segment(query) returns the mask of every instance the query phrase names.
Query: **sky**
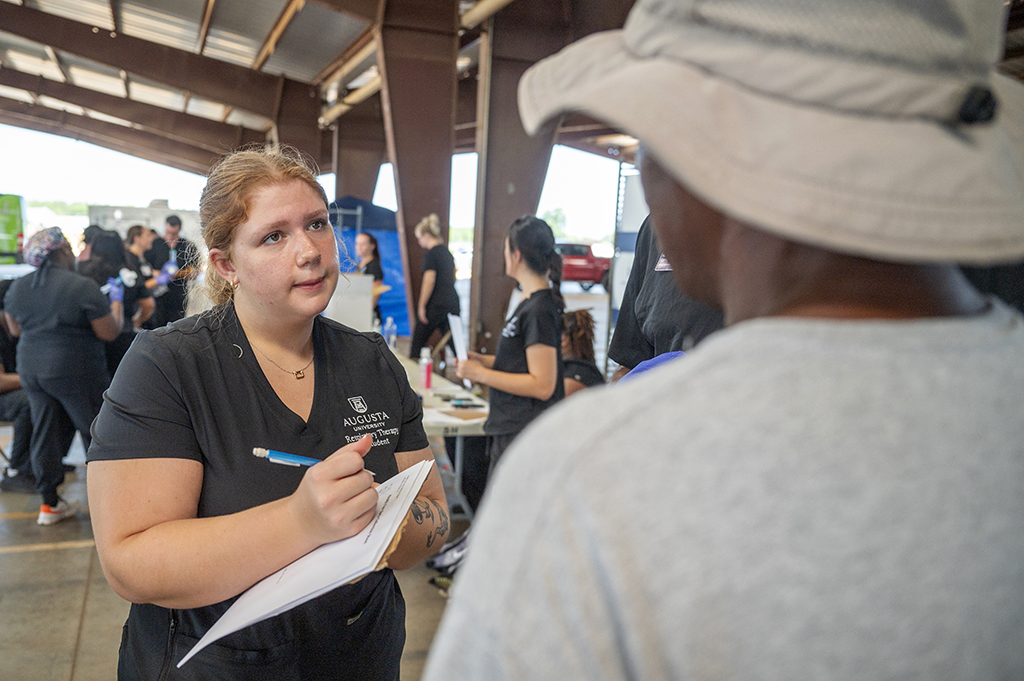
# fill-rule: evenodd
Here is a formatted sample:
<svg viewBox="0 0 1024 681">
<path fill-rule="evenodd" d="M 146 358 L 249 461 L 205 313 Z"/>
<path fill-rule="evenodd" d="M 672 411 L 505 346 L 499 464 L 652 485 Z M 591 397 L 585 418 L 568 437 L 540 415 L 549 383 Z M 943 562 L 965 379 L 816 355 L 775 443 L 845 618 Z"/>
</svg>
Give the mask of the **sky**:
<svg viewBox="0 0 1024 681">
<path fill-rule="evenodd" d="M 166 199 L 171 210 L 197 210 L 199 197 L 205 181 L 203 177 L 72 139 L 0 124 L 0 194 L 17 194 L 29 201 L 58 201 L 105 205 L 146 207 L 153 199 Z M 614 233 L 618 190 L 618 162 L 566 147 L 555 146 L 537 213 L 561 208 L 566 216 L 566 232 L 577 237 L 596 241 Z M 476 154 L 460 154 L 453 157 L 450 225 L 457 228 L 472 228 L 475 211 Z M 390 165 L 385 163 L 381 170 L 374 202 L 392 209 L 396 207 L 393 178 Z M 321 177 L 329 198 L 333 198 L 333 174 Z"/>
</svg>

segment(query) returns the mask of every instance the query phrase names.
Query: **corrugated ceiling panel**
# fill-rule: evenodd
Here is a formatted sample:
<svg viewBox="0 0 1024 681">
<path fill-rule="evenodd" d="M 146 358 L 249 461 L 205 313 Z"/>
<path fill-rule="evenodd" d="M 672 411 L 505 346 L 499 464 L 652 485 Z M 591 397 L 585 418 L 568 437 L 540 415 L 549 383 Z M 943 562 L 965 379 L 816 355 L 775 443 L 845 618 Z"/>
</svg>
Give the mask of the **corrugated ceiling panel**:
<svg viewBox="0 0 1024 681">
<path fill-rule="evenodd" d="M 39 75 L 56 81 L 63 82 L 64 78 L 58 66 L 47 58 L 41 58 L 13 50 L 8 50 L 6 54 L 5 61 L 16 70 L 35 75 Z"/>
<path fill-rule="evenodd" d="M 109 0 L 37 0 L 28 5 L 45 12 L 107 30 L 114 30 Z"/>
<path fill-rule="evenodd" d="M 29 103 L 33 103 L 33 99 L 27 91 L 11 88 L 6 86 L 0 85 L 0 97 L 3 97 Z"/>
<path fill-rule="evenodd" d="M 204 55 L 251 67 L 264 42 L 287 3 L 287 0 L 218 0 L 215 6 L 211 27 Z"/>
<path fill-rule="evenodd" d="M 97 112 L 92 111 L 88 111 L 87 115 L 91 118 L 126 127 L 131 127 L 132 125 L 129 121 Z"/>
<path fill-rule="evenodd" d="M 153 85 L 147 82 L 131 79 L 131 98 L 136 101 L 179 111 L 184 107 L 184 95 L 177 91 Z"/>
<path fill-rule="evenodd" d="M 255 59 L 260 45 L 253 40 L 241 35 L 211 28 L 207 40 L 203 55 L 241 66 L 250 67 Z"/>
<path fill-rule="evenodd" d="M 233 125 L 239 125 L 250 129 L 263 131 L 271 122 L 269 119 L 236 109 L 228 116 L 226 123 Z"/>
<path fill-rule="evenodd" d="M 162 45 L 191 52 L 196 52 L 203 13 L 203 0 L 178 0 L 171 2 L 166 1 L 160 2 L 122 2 L 121 7 L 121 18 L 123 30 L 126 34 Z"/>
<path fill-rule="evenodd" d="M 85 111 L 83 108 L 60 100 L 45 96 L 40 96 L 38 102 L 40 104 L 49 108 L 66 111 L 76 115 L 84 115 Z"/>
<path fill-rule="evenodd" d="M 333 60 L 347 49 L 369 26 L 368 22 L 308 2 L 294 18 L 278 43 L 277 48 L 265 64 L 263 70 L 276 75 L 283 74 L 291 78 L 310 83 Z"/>
<path fill-rule="evenodd" d="M 193 96 L 189 101 L 186 112 L 195 115 L 217 120 L 222 120 L 225 114 L 226 109 L 223 105 L 205 100 Z"/>
<path fill-rule="evenodd" d="M 112 76 L 76 66 L 68 66 L 73 85 L 120 97 L 127 97 L 123 80 L 119 77 Z"/>
</svg>

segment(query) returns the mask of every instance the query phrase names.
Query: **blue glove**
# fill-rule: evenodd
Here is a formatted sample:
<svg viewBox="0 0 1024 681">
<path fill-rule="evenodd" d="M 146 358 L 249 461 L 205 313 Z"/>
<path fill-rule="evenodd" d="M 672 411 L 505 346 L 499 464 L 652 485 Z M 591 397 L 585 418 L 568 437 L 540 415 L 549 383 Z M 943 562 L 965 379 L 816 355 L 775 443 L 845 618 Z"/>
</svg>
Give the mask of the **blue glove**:
<svg viewBox="0 0 1024 681">
<path fill-rule="evenodd" d="M 172 279 L 174 276 L 162 270 L 155 278 L 156 282 L 159 286 L 166 286 Z"/>
<path fill-rule="evenodd" d="M 631 380 L 643 372 L 651 370 L 664 363 L 685 355 L 686 353 L 682 351 L 673 351 L 658 355 L 651 359 L 640 363 L 620 379 L 620 383 L 629 379 Z"/>
<path fill-rule="evenodd" d="M 169 274 L 172 277 L 178 273 L 179 268 L 174 260 L 170 260 L 162 267 L 161 272 Z"/>
<path fill-rule="evenodd" d="M 106 291 L 109 298 L 110 302 L 123 302 L 124 294 L 124 287 L 117 278 L 109 278 L 107 282 Z"/>
</svg>

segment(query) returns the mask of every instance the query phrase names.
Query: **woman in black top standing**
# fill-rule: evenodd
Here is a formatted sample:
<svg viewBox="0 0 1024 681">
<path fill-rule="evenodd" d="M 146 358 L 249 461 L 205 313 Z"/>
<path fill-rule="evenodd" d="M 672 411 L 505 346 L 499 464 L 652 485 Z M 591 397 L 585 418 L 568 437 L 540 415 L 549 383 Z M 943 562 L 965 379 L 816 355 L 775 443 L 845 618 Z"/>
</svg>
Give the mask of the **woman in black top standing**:
<svg viewBox="0 0 1024 681">
<path fill-rule="evenodd" d="M 410 357 L 418 359 L 421 348 L 425 346 L 432 332 L 437 328 L 443 334 L 449 330 L 448 314 L 460 315 L 460 303 L 455 287 L 455 270 L 454 257 L 440 239 L 440 222 L 437 214 L 431 214 L 416 225 L 415 232 L 419 245 L 425 250 L 423 261 L 423 275 L 418 306 L 417 320 L 410 345 Z M 448 341 L 454 353 L 454 342 Z"/>
<path fill-rule="evenodd" d="M 378 322 L 382 323 L 381 311 L 378 303 L 381 293 L 377 292 L 379 283 L 383 282 L 384 276 L 376 238 L 367 232 L 361 232 L 356 236 L 355 245 L 357 254 L 360 258 L 358 269 L 359 274 L 373 275 L 374 288 L 373 301 L 375 316 Z"/>
<path fill-rule="evenodd" d="M 565 396 L 560 354 L 561 343 L 560 318 L 564 305 L 560 290 L 562 259 L 554 250 L 554 236 L 547 223 L 533 216 L 523 216 L 511 225 L 504 249 L 506 274 L 514 278 L 522 288 L 522 299 L 502 330 L 494 356 L 469 352 L 469 359 L 459 362 L 456 375 L 489 386 L 490 414 L 484 428 L 488 438 L 488 455 L 491 472 L 508 445 L 539 414 Z"/>
<path fill-rule="evenodd" d="M 30 402 L 33 427 L 30 449 L 30 457 L 42 503 L 37 521 L 39 525 L 51 525 L 74 516 L 79 506 L 78 500 L 61 500 L 57 490 L 65 478 L 61 460 L 67 452 L 76 430 L 80 432 L 86 447 L 90 444 L 90 427 L 101 406 L 103 393 L 110 381 L 103 342 L 115 339 L 121 331 L 123 287 L 113 283 L 108 298 L 101 292 L 99 284 L 75 272 L 75 255 L 60 229 L 53 227 L 36 233 L 28 240 L 24 251 L 26 263 L 38 269 L 14 281 L 5 297 L 4 313 L 12 336 L 21 337 L 17 357 L 18 374 Z"/>
<path fill-rule="evenodd" d="M 209 250 L 205 281 L 215 308 L 137 337 L 105 397 L 88 454 L 89 500 L 98 553 L 107 580 L 116 592 L 133 603 L 121 642 L 119 680 L 351 679 L 358 681 L 397 681 L 404 638 L 404 602 L 392 570 L 410 568 L 441 546 L 448 531 L 447 505 L 439 473 L 432 469 L 413 504 L 403 533 L 385 568 L 227 636 L 205 648 L 179 670 L 175 666 L 245 589 L 323 544 L 355 535 L 371 522 L 379 499 L 373 485 L 433 456 L 421 424 L 422 408 L 399 362 L 378 334 L 362 334 L 322 316 L 340 277 L 338 246 L 328 218 L 328 201 L 313 169 L 294 149 L 273 147 L 240 151 L 225 157 L 212 171 L 199 203 L 202 232 Z M 291 468 L 252 455 L 254 446 L 320 459 L 316 466 Z"/>
</svg>

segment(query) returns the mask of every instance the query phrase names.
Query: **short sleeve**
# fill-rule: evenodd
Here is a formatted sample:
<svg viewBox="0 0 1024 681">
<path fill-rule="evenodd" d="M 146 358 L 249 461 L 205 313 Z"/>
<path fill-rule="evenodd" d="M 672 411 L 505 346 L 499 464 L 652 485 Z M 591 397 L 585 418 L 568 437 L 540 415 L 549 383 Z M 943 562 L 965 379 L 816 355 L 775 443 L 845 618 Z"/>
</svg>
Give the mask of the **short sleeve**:
<svg viewBox="0 0 1024 681">
<path fill-rule="evenodd" d="M 552 305 L 542 305 L 534 309 L 526 318 L 521 320 L 524 343 L 524 347 L 528 348 L 532 345 L 540 344 L 559 348 L 561 344 L 560 317 L 556 308 Z"/>
<path fill-rule="evenodd" d="M 435 252 L 435 248 L 432 248 L 424 254 L 423 263 L 423 272 L 432 270 L 437 272 L 439 268 L 439 264 L 437 260 L 437 253 Z"/>
<path fill-rule="evenodd" d="M 395 379 L 401 397 L 402 409 L 402 416 L 398 441 L 395 451 L 400 452 L 416 451 L 430 446 L 422 424 L 423 413 L 422 402 L 409 383 L 407 373 L 396 356 L 388 349 L 381 338 L 378 343 Z"/>
<path fill-rule="evenodd" d="M 107 298 L 101 291 L 99 284 L 92 280 L 82 277 L 83 282 L 79 289 L 79 303 L 87 318 L 90 322 L 103 317 L 111 313 L 110 304 Z"/>
<path fill-rule="evenodd" d="M 172 354 L 153 333 L 140 333 L 123 360 L 109 388 L 104 395 L 104 402 L 92 428 L 92 443 L 87 456 L 87 461 L 147 458 L 180 458 L 201 461 L 202 456 L 191 419 L 181 393 L 179 377 Z"/>
<path fill-rule="evenodd" d="M 654 347 L 644 336 L 637 319 L 635 307 L 647 274 L 652 228 L 648 217 L 642 225 L 638 234 L 633 263 L 623 294 L 622 301 L 608 350 L 608 357 L 617 363 L 631 369 L 641 362 L 654 357 Z"/>
</svg>

